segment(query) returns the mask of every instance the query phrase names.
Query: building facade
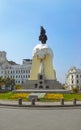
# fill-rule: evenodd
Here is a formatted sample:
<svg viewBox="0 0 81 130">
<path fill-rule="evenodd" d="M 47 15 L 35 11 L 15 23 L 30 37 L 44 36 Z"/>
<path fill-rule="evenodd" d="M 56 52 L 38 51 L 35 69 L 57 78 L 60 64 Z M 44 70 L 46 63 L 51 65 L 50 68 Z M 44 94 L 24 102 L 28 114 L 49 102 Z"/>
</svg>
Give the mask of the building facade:
<svg viewBox="0 0 81 130">
<path fill-rule="evenodd" d="M 66 77 L 65 84 L 67 89 L 72 90 L 73 87 L 75 87 L 79 89 L 80 91 L 81 89 L 81 69 L 77 69 L 76 67 L 73 67 L 69 69 L 67 74 Z"/>
<path fill-rule="evenodd" d="M 6 57 L 6 52 L 4 51 L 0 51 L 0 77 L 5 78 L 9 77 L 10 78 L 14 79 L 16 84 L 23 84 L 30 76 L 30 71 L 32 63 L 32 60 L 30 59 L 23 59 L 23 61 L 21 65 L 20 64 L 16 64 L 16 63 L 12 61 L 8 61 Z"/>
</svg>

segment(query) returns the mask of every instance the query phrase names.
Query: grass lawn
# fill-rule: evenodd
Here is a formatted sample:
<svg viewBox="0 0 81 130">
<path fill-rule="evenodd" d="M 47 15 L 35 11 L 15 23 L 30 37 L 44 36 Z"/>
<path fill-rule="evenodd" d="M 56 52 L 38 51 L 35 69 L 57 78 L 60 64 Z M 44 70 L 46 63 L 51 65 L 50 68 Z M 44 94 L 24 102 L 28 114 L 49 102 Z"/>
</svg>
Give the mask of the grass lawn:
<svg viewBox="0 0 81 130">
<path fill-rule="evenodd" d="M 6 92 L 8 93 L 0 93 L 0 100 L 19 100 L 17 99 L 21 97 L 23 100 L 28 101 L 26 93 L 21 94 L 23 93 L 20 94 L 17 94 L 15 97 L 15 94 L 11 92 Z M 75 98 L 80 101 L 81 99 L 81 94 L 77 94 L 79 93 L 75 94 L 63 94 L 64 100 L 67 101 L 71 101 Z M 43 98 L 38 101 L 59 101 L 60 99 L 59 100 L 49 99 Z M 11 98 L 14 97 L 16 98 Z M 26 95 L 26 96 L 25 97 L 25 95 Z"/>
<path fill-rule="evenodd" d="M 75 97 L 77 100 L 81 100 L 81 94 L 77 94 L 73 93 L 75 94 L 63 94 L 65 102 L 66 101 L 72 101 Z"/>
<path fill-rule="evenodd" d="M 4 93 L 0 93 L 0 100 L 19 100 L 17 99 L 21 98 L 25 101 L 26 100 L 27 101 L 28 100 L 27 97 L 27 93 L 16 93 L 10 92 L 6 92 Z"/>
<path fill-rule="evenodd" d="M 0 99 L 5 100 L 9 99 L 10 96 L 14 94 L 11 92 L 7 92 L 5 93 L 0 93 Z"/>
</svg>

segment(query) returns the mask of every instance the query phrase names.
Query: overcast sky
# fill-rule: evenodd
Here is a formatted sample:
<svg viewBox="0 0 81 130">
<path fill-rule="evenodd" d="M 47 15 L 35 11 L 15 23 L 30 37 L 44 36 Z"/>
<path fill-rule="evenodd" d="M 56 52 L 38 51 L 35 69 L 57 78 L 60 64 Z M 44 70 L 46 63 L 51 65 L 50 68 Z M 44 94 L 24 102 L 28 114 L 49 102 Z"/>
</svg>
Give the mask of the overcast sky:
<svg viewBox="0 0 81 130">
<path fill-rule="evenodd" d="M 54 55 L 53 64 L 56 71 L 57 77 L 57 78 L 60 82 L 64 82 L 65 80 L 65 75 L 70 67 L 75 66 L 78 68 L 81 68 L 81 64 L 80 66 L 81 60 L 81 0 L 0 0 L 0 51 L 4 51 L 3 50 L 7 52 L 7 58 L 8 60 L 12 60 L 16 62 L 21 64 L 22 63 L 22 59 L 27 58 L 32 58 L 32 53 L 33 49 L 36 45 L 40 43 L 38 39 L 40 32 L 40 28 L 41 24 L 46 30 L 46 33 L 48 37 L 48 39 L 47 43 L 53 50 Z"/>
</svg>

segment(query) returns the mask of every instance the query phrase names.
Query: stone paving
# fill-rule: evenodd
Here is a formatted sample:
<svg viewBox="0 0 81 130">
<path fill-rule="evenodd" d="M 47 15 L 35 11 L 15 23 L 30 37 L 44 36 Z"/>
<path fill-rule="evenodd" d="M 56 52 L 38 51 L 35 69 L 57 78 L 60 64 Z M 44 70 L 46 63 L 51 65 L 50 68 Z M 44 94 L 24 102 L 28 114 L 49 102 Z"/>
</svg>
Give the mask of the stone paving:
<svg viewBox="0 0 81 130">
<path fill-rule="evenodd" d="M 21 108 L 16 109 L 8 107 L 3 107 L 1 108 L 0 106 L 0 130 L 81 130 L 81 109 L 57 109 L 57 108 L 52 110 L 50 109 L 46 110 L 46 109 L 39 110 L 41 109 L 32 109 L 32 111 L 29 107 L 29 109 L 19 109 Z"/>
</svg>

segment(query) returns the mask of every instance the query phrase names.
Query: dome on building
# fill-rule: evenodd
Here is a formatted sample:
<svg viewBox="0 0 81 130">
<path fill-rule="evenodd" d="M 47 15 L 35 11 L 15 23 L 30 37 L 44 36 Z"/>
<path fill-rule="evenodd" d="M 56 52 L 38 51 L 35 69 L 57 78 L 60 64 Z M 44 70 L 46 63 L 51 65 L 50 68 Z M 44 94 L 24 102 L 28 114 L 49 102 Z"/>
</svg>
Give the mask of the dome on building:
<svg viewBox="0 0 81 130">
<path fill-rule="evenodd" d="M 37 45 L 36 46 L 33 50 L 33 56 L 38 56 L 40 58 L 44 58 L 45 55 L 50 54 L 53 59 L 53 52 L 51 48 L 47 46 L 49 45 L 45 44 L 39 44 Z"/>
</svg>

